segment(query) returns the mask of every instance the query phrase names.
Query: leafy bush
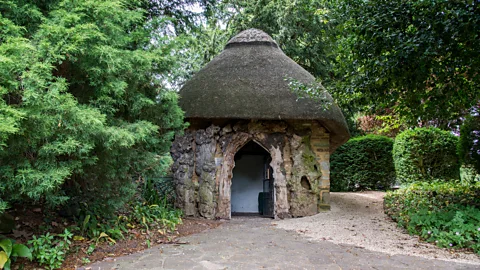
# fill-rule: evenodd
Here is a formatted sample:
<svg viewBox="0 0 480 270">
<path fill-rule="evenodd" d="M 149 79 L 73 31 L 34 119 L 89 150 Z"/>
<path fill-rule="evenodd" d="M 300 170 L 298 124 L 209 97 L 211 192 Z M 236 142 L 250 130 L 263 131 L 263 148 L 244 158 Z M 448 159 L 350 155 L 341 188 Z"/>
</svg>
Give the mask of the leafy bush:
<svg viewBox="0 0 480 270">
<path fill-rule="evenodd" d="M 393 140 L 384 136 L 372 135 L 368 135 L 351 139 L 346 143 L 337 149 L 331 156 L 331 191 L 350 191 L 360 189 L 385 189 L 390 187 L 395 181 L 395 173 L 392 156 Z"/>
<path fill-rule="evenodd" d="M 480 174 L 480 114 L 478 113 L 475 115 L 471 115 L 466 118 L 460 130 L 460 137 L 457 150 L 460 159 L 464 165 L 473 167 L 476 170 L 477 174 Z"/>
<path fill-rule="evenodd" d="M 157 176 L 168 167 L 164 161 L 168 155 L 171 140 L 176 131 L 183 129 L 183 113 L 177 104 L 177 94 L 163 87 L 165 76 L 175 69 L 174 53 L 180 40 L 170 35 L 164 35 L 156 29 L 164 29 L 169 22 L 163 16 L 149 16 L 142 1 L 23 1 L 7 0 L 0 2 L 0 26 L 2 64 L 0 71 L 0 212 L 8 206 L 4 202 L 45 202 L 50 206 L 64 205 L 69 199 L 73 209 L 84 208 L 100 213 L 110 214 L 130 199 L 136 190 L 133 180 L 141 176 Z"/>
<path fill-rule="evenodd" d="M 12 262 L 16 262 L 15 261 L 17 257 L 24 257 L 32 260 L 32 254 L 28 247 L 22 244 L 16 244 L 15 241 L 8 238 L 4 238 L 0 240 L 0 249 L 1 247 L 0 256 L 0 269 L 10 270 Z"/>
<path fill-rule="evenodd" d="M 397 136 L 393 148 L 393 157 L 397 179 L 402 183 L 410 183 L 420 179 L 424 181 L 430 181 L 434 179 L 442 179 L 446 180 L 455 179 L 459 179 L 459 163 L 456 148 L 458 138 L 449 132 L 434 128 L 414 128 L 416 129 L 404 131 Z"/>
<path fill-rule="evenodd" d="M 414 183 L 402 189 L 392 192 L 387 193 L 385 197 L 385 212 L 400 224 L 399 225 L 407 229 L 410 234 L 417 234 L 423 239 L 429 242 L 433 242 L 441 247 L 470 248 L 480 254 L 480 183 L 472 184 L 462 184 L 458 182 L 443 182 L 435 181 L 431 183 L 423 182 Z"/>
<path fill-rule="evenodd" d="M 54 235 L 49 233 L 38 237 L 34 236 L 32 237 L 34 238 L 27 243 L 32 246 L 32 250 L 33 258 L 41 264 L 39 265 L 45 265 L 49 269 L 59 269 L 61 266 L 70 247 L 71 241 L 73 234 L 66 229 L 63 234 Z"/>
</svg>

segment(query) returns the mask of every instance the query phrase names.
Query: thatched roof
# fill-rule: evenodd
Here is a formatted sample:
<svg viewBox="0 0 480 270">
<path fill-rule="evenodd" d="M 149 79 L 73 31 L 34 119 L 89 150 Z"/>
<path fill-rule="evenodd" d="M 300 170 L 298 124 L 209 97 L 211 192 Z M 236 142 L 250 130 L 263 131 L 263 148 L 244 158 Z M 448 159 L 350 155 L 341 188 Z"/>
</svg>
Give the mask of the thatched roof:
<svg viewBox="0 0 480 270">
<path fill-rule="evenodd" d="M 223 51 L 195 75 L 180 91 L 180 106 L 186 111 L 186 118 L 221 119 L 253 119 L 276 120 L 319 120 L 331 133 L 332 150 L 348 140 L 349 135 L 345 119 L 338 106 L 334 104 L 325 111 L 316 100 L 303 98 L 299 99 L 297 95 L 293 93 L 285 79 L 292 78 L 307 85 L 315 82 L 315 78 L 283 53 L 272 38 L 262 31 L 255 29 L 250 29 L 240 33 L 229 41 Z"/>
</svg>

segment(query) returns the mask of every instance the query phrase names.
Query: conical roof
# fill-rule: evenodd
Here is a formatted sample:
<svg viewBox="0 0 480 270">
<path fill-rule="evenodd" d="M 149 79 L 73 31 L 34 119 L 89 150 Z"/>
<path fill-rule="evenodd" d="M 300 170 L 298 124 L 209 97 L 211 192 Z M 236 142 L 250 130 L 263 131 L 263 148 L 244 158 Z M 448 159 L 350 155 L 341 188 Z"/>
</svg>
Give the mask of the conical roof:
<svg viewBox="0 0 480 270">
<path fill-rule="evenodd" d="M 338 106 L 334 104 L 325 109 L 316 100 L 307 98 L 300 98 L 293 92 L 288 84 L 287 78 L 292 78 L 304 84 L 310 84 L 315 83 L 315 78 L 304 69 L 287 56 L 283 52 L 269 35 L 259 29 L 249 29 L 240 33 L 229 41 L 224 50 L 202 69 L 180 89 L 180 106 L 185 112 L 187 118 L 222 119 L 294 120 L 318 120 L 331 133 L 331 149 L 333 150 L 348 140 L 349 134 L 345 119 Z M 329 94 L 329 99 L 333 102 Z"/>
</svg>

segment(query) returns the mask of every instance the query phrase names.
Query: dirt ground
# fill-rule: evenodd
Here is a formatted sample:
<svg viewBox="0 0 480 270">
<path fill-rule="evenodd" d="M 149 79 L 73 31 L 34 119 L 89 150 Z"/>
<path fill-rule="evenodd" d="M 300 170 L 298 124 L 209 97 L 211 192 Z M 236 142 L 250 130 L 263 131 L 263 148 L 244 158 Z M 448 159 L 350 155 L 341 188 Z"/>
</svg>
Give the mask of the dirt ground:
<svg viewBox="0 0 480 270">
<path fill-rule="evenodd" d="M 331 193 L 331 211 L 321 213 L 314 216 L 294 219 L 281 220 L 273 222 L 280 228 L 294 231 L 308 238 L 318 241 L 328 241 L 342 245 L 351 245 L 373 251 L 383 252 L 392 255 L 398 254 L 418 256 L 430 259 L 438 259 L 468 263 L 480 264 L 480 257 L 470 252 L 442 249 L 432 244 L 419 241 L 418 237 L 409 235 L 406 231 L 400 228 L 383 212 L 383 200 L 384 192 L 369 192 L 343 193 Z"/>
</svg>

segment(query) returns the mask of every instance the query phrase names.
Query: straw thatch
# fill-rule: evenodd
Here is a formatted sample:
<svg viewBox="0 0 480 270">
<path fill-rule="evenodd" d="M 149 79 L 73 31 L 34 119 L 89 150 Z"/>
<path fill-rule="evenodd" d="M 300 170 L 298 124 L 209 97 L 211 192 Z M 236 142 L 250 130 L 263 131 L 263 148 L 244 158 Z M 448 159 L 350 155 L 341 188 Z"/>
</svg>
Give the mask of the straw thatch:
<svg viewBox="0 0 480 270">
<path fill-rule="evenodd" d="M 242 32 L 230 40 L 224 50 L 184 85 L 180 92 L 180 106 L 185 110 L 187 118 L 217 119 L 251 119 L 274 120 L 318 120 L 331 134 L 331 148 L 334 149 L 348 140 L 349 135 L 345 119 L 338 106 L 334 104 L 327 109 L 322 108 L 318 101 L 312 99 L 300 98 L 294 93 L 288 85 L 287 78 L 292 78 L 306 84 L 315 83 L 314 77 L 284 54 L 270 36 L 258 29 L 250 29 Z"/>
</svg>

